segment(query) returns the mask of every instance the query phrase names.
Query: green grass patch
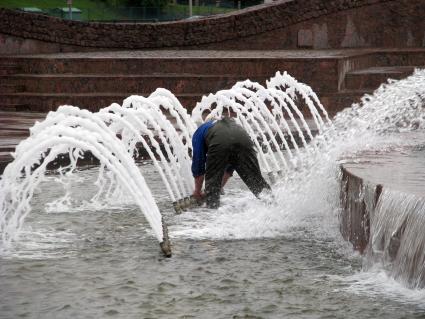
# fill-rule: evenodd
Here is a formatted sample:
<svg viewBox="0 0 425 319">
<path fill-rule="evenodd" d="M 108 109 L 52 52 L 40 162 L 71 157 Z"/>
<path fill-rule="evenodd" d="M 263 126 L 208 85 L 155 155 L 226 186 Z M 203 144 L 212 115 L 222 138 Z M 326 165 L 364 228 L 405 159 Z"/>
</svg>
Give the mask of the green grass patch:
<svg viewBox="0 0 425 319">
<path fill-rule="evenodd" d="M 212 6 L 197 6 L 193 5 L 192 8 L 193 15 L 208 15 L 226 13 L 234 11 L 236 9 L 231 8 L 227 8 Z M 169 4 L 165 9 L 166 11 L 175 12 L 185 12 L 187 15 L 189 12 L 189 5 Z"/>
<path fill-rule="evenodd" d="M 120 21 L 125 20 L 144 21 L 158 21 L 175 20 L 187 18 L 189 14 L 189 5 L 169 4 L 162 9 L 156 8 L 125 8 L 121 7 L 117 8 L 113 6 L 114 4 L 121 5 L 121 0 L 108 0 L 107 2 L 92 0 L 73 0 L 73 7 L 82 10 L 80 20 L 87 21 Z M 0 7 L 15 9 L 29 7 L 33 7 L 41 9 L 47 14 L 61 17 L 59 13 L 54 11 L 55 8 L 63 8 L 67 7 L 66 0 L 0 0 Z M 235 10 L 234 9 L 211 6 L 193 6 L 192 13 L 195 16 L 203 16 L 230 12 Z"/>
<path fill-rule="evenodd" d="M 73 7 L 81 10 L 81 20 L 114 20 L 117 16 L 117 15 L 112 8 L 99 1 L 83 0 L 73 0 Z M 27 7 L 35 7 L 41 9 L 50 15 L 55 15 L 52 10 L 56 8 L 67 8 L 66 0 L 1 0 L 0 7 L 14 9 L 22 8 Z"/>
<path fill-rule="evenodd" d="M 2 0 L 0 3 L 0 7 L 7 8 L 36 7 L 42 9 L 46 9 L 63 7 L 67 7 L 66 0 Z M 73 0 L 73 7 L 76 7 L 80 9 L 95 9 L 103 6 L 101 2 L 97 1 L 83 0 Z"/>
</svg>

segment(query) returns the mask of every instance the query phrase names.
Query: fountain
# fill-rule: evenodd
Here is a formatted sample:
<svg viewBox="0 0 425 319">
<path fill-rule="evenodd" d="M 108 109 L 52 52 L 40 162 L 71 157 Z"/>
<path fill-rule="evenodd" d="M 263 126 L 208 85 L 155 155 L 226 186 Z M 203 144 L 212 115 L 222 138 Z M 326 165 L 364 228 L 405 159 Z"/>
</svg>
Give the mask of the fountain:
<svg viewBox="0 0 425 319">
<path fill-rule="evenodd" d="M 124 100 L 123 105 L 114 104 L 94 113 L 71 106 L 60 106 L 57 111 L 49 113 L 44 121 L 36 124 L 30 130 L 31 136 L 17 146 L 14 156 L 14 161 L 7 166 L 2 177 L 0 187 L 0 231 L 2 235 L 2 247 L 8 247 L 12 240 L 16 239 L 26 217 L 31 210 L 30 202 L 38 185 L 42 182 L 49 164 L 62 154 L 68 154 L 70 164 L 60 168 L 60 173 L 71 174 L 77 167 L 78 160 L 88 151 L 100 161 L 100 171 L 97 183 L 99 190 L 92 200 L 100 200 L 111 193 L 130 193 L 145 216 L 166 255 L 171 257 L 171 250 L 166 226 L 152 194 L 143 177 L 138 170 L 133 157 L 137 155 L 139 145 L 147 152 L 162 180 L 177 213 L 197 204 L 190 196 L 194 185 L 190 170 L 191 137 L 196 128 L 196 122 L 233 115 L 237 122 L 247 130 L 259 151 L 260 163 L 273 183 L 285 170 L 299 165 L 287 141 L 288 137 L 298 155 L 300 150 L 289 125 L 295 127 L 305 152 L 315 147 L 315 143 L 307 144 L 305 134 L 312 140 L 312 133 L 296 103 L 299 94 L 308 106 L 319 133 L 331 123 L 326 112 L 311 88 L 297 81 L 289 75 L 277 72 L 265 88 L 259 84 L 248 81 L 237 83 L 232 89 L 221 91 L 203 98 L 190 116 L 172 93 L 164 89 L 158 89 L 148 97 L 132 96 Z M 316 106 L 323 112 L 324 121 Z M 204 118 L 204 112 L 210 113 Z"/>
<path fill-rule="evenodd" d="M 266 313 L 294 315 L 294 310 L 303 316 L 307 303 L 313 313 L 327 314 L 340 298 L 345 305 L 335 310 L 337 317 L 345 316 L 347 304 L 352 305 L 354 311 L 390 307 L 386 314 L 392 314 L 394 299 L 403 314 L 418 314 L 423 305 L 422 290 L 410 289 L 423 287 L 423 236 L 416 236 L 424 226 L 424 201 L 416 194 L 402 193 L 366 176 L 364 184 L 344 177 L 340 165 L 345 169 L 371 162 L 370 158 L 405 152 L 412 149 L 422 155 L 424 122 L 423 118 L 425 70 L 417 70 L 411 77 L 382 85 L 373 95 L 365 96 L 362 103 L 340 113 L 331 122 L 315 93 L 307 85 L 300 83 L 286 73 L 277 73 L 264 87 L 249 80 L 237 83 L 232 88 L 203 97 L 190 116 L 170 91 L 158 89 L 148 97 L 130 96 L 120 105 L 114 104 L 95 113 L 69 106 L 62 106 L 31 129 L 31 136 L 16 148 L 13 162 L 8 165 L 0 181 L 0 222 L 2 263 L 9 267 L 9 272 L 3 273 L 6 288 L 15 285 L 16 258 L 31 258 L 13 248 L 30 235 L 30 244 L 35 236 L 42 236 L 41 244 L 59 243 L 57 264 L 72 268 L 72 280 L 67 283 L 73 287 L 75 269 L 93 260 L 104 278 L 108 278 L 115 268 L 120 270 L 113 287 L 118 287 L 134 305 L 143 300 L 147 318 L 186 312 L 179 305 L 199 305 L 198 315 L 202 317 L 205 302 L 225 318 L 230 314 L 253 315 Z M 213 212 L 203 207 L 192 209 L 198 204 L 189 198 L 194 184 L 190 169 L 191 138 L 199 122 L 231 115 L 248 132 L 255 143 L 263 172 L 273 185 L 274 203 L 266 203 L 249 197 L 238 179 L 223 199 L 223 206 Z M 87 223 L 83 226 L 68 212 L 55 214 L 55 205 L 48 206 L 52 212 L 45 220 L 58 219 L 53 232 L 59 236 L 38 234 L 36 230 L 25 229 L 24 222 L 34 224 L 30 213 L 41 196 L 36 189 L 51 184 L 49 165 L 60 154 L 66 154 L 69 159 L 53 176 L 64 183 L 67 178 L 89 174 L 78 171 L 78 163 L 88 151 L 100 161 L 99 167 L 90 173 L 94 182 L 84 207 L 105 209 L 121 197 L 131 204 L 120 206 L 126 216 L 113 212 L 86 215 L 91 222 L 107 219 L 105 230 L 117 229 L 112 235 Z M 338 230 L 338 219 L 345 224 L 360 206 L 367 231 L 363 257 L 354 254 L 345 245 Z M 166 256 L 171 256 L 171 237 L 175 259 L 165 264 L 147 248 L 140 254 L 140 225 L 143 221 L 149 224 L 143 243 L 156 238 Z M 245 304 L 241 291 L 251 300 L 260 291 L 264 298 L 259 309 L 234 309 L 221 300 L 237 300 Z M 82 230 L 67 247 L 68 233 L 58 225 L 69 218 Z M 377 290 L 384 290 L 384 296 L 370 300 L 353 294 L 367 295 Z M 138 165 L 137 160 L 142 149 L 149 156 L 149 165 Z M 342 235 L 351 242 L 360 236 L 342 230 Z M 65 305 L 54 312 L 71 315 L 72 311 Z M 40 264 L 56 279 L 49 261 Z M 34 211 L 37 219 L 44 214 L 45 206 Z M 0 297 L 8 304 L 15 303 L 0 291 Z M 341 186 L 351 192 L 343 192 L 341 209 L 339 194 Z M 71 195 L 66 192 L 64 200 L 53 198 L 66 204 Z M 128 219 L 132 220 L 121 229 L 118 225 Z M 116 304 L 113 310 L 122 311 L 124 306 Z M 98 258 L 107 266 L 99 267 Z M 377 313 L 371 312 L 367 317 L 373 318 Z M 69 265 L 68 258 L 77 264 Z M 50 290 L 41 283 L 41 289 Z M 135 295 L 131 289 L 140 289 Z M 102 304 L 101 309 L 110 307 Z"/>
</svg>

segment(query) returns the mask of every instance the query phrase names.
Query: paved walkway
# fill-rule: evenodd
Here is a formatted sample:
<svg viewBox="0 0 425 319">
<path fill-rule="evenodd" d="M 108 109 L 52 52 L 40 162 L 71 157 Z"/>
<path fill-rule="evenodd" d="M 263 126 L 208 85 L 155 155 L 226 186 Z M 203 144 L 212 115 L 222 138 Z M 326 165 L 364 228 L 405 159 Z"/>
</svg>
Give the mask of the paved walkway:
<svg viewBox="0 0 425 319">
<path fill-rule="evenodd" d="M 24 55 L 14 56 L 12 58 L 41 58 L 64 59 L 88 59 L 92 58 L 99 59 L 133 59 L 154 58 L 158 59 L 165 58 L 185 58 L 189 59 L 228 58 L 232 59 L 245 58 L 253 59 L 258 58 L 300 59 L 329 59 L 342 58 L 378 52 L 401 52 L 407 51 L 412 52 L 424 50 L 422 49 L 410 48 L 406 49 L 370 48 L 361 48 L 359 49 L 349 49 L 303 50 L 270 50 L 266 51 L 250 50 L 243 51 L 221 50 L 156 50 L 110 51 L 88 52 L 78 52 Z"/>
</svg>

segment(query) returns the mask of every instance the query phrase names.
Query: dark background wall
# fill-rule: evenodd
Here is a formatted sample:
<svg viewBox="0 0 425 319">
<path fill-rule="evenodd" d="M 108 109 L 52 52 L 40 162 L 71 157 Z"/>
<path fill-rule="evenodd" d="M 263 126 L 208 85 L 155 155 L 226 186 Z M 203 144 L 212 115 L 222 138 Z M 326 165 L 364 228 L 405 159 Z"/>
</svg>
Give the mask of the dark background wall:
<svg viewBox="0 0 425 319">
<path fill-rule="evenodd" d="M 0 54 L 9 54 L 110 49 L 135 49 L 168 48 L 193 49 L 198 48 L 221 49 L 284 49 L 307 48 L 321 49 L 327 48 L 370 47 L 425 47 L 425 0 L 283 0 L 253 7 L 229 14 L 214 16 L 209 18 L 163 23 L 134 23 L 130 24 L 92 23 L 63 20 L 52 17 L 8 10 L 0 8 Z"/>
</svg>

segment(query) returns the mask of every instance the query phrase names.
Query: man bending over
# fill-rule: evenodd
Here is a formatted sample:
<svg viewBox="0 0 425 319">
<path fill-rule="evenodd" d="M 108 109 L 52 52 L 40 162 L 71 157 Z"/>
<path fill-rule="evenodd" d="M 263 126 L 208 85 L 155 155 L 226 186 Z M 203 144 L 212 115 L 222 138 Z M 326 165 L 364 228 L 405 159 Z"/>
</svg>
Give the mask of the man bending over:
<svg viewBox="0 0 425 319">
<path fill-rule="evenodd" d="M 203 124 L 195 131 L 192 140 L 193 150 L 192 171 L 195 181 L 195 189 L 193 193 L 194 197 L 199 200 L 206 196 L 206 203 L 209 208 L 217 208 L 219 205 L 221 189 L 235 170 L 254 195 L 258 197 L 265 188 L 270 190 L 270 186 L 262 176 L 253 143 L 246 131 L 231 118 L 224 118 L 217 121 L 210 121 Z M 205 178 L 205 194 L 202 193 L 202 187 Z"/>
</svg>

